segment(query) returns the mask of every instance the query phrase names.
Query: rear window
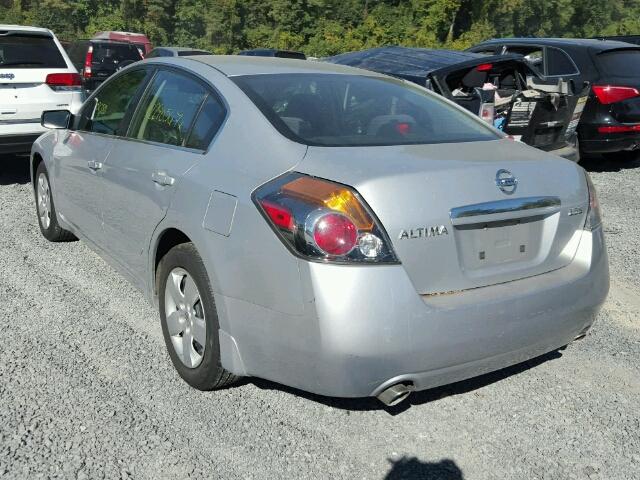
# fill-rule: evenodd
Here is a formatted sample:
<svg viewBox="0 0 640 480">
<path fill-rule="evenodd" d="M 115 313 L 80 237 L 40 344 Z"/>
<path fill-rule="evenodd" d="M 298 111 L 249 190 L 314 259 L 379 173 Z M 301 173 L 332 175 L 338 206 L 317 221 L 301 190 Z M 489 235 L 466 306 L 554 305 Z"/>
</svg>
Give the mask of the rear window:
<svg viewBox="0 0 640 480">
<path fill-rule="evenodd" d="M 104 63 L 111 64 L 120 63 L 127 60 L 136 61 L 141 60 L 141 56 L 137 48 L 133 45 L 121 44 L 116 44 L 98 43 L 93 45 L 93 63 Z"/>
<path fill-rule="evenodd" d="M 187 51 L 180 51 L 178 52 L 178 56 L 182 56 L 199 55 L 209 55 L 209 52 L 203 51 L 194 50 L 191 50 Z"/>
<path fill-rule="evenodd" d="M 0 36 L 0 68 L 67 68 L 66 63 L 53 39 L 48 37 L 24 34 L 10 34 L 6 36 Z"/>
<path fill-rule="evenodd" d="M 493 140 L 499 137 L 479 120 L 453 107 L 436 95 L 397 80 L 355 75 L 327 74 L 267 74 L 232 78 L 283 135 L 304 144 L 322 146 L 360 146 L 421 144 Z"/>
<path fill-rule="evenodd" d="M 618 77 L 636 77 L 640 76 L 640 50 L 618 50 L 616 51 L 606 51 L 599 54 L 596 57 L 601 73 Z"/>
</svg>

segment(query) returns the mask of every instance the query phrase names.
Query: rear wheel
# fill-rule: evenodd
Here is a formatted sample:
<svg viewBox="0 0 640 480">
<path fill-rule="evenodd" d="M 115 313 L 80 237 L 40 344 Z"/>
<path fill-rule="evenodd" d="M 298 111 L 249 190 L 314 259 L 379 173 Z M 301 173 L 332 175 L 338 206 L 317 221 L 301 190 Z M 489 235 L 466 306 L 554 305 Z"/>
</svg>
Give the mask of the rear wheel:
<svg viewBox="0 0 640 480">
<path fill-rule="evenodd" d="M 172 363 L 182 378 L 191 386 L 200 390 L 211 390 L 226 387 L 238 378 L 224 369 L 221 364 L 218 329 L 219 325 L 213 294 L 205 267 L 200 256 L 192 243 L 185 243 L 172 248 L 161 260 L 158 270 L 159 308 L 164 338 Z"/>
<path fill-rule="evenodd" d="M 39 224 L 42 235 L 48 240 L 54 242 L 59 242 L 75 240 L 76 238 L 72 233 L 62 228 L 58 223 L 48 175 L 45 165 L 42 161 L 38 166 L 35 178 L 34 191 Z"/>
</svg>

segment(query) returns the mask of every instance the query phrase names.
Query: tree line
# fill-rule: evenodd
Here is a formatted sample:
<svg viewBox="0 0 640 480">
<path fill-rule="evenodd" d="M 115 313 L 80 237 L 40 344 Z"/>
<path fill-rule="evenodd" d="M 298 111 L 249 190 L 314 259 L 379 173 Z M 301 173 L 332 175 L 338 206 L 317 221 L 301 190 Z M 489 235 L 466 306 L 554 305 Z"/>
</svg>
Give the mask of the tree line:
<svg viewBox="0 0 640 480">
<path fill-rule="evenodd" d="M 268 47 L 302 51 L 311 56 L 324 56 L 383 45 L 399 45 L 438 48 L 464 48 L 487 38 L 511 36 L 547 36 L 580 37 L 634 33 L 640 33 L 640 0 L 450 0 L 0 0 L 0 23 L 23 24 L 51 28 L 60 39 L 90 38 L 98 30 L 120 30 L 146 33 L 155 45 L 189 46 L 206 49 L 218 53 L 233 53 L 242 49 Z"/>
</svg>

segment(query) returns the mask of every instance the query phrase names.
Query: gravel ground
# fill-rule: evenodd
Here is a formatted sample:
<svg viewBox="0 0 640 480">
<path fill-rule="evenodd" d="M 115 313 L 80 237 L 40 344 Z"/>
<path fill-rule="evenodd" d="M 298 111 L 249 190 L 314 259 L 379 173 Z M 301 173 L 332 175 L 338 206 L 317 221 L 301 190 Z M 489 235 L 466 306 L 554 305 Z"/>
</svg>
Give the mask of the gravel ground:
<svg viewBox="0 0 640 480">
<path fill-rule="evenodd" d="M 612 293 L 591 333 L 585 340 L 525 364 L 458 384 L 412 395 L 407 403 L 387 411 L 375 400 L 340 400 L 317 397 L 256 379 L 224 391 L 202 393 L 191 389 L 175 374 L 164 348 L 157 313 L 124 280 L 81 243 L 49 244 L 39 235 L 25 159 L 3 157 L 0 168 L 0 329 L 0 478 L 251 478 L 484 479 L 586 479 L 621 480 L 640 479 L 640 214 L 640 163 L 619 165 L 595 159 L 588 162 L 604 208 L 612 275 Z"/>
</svg>

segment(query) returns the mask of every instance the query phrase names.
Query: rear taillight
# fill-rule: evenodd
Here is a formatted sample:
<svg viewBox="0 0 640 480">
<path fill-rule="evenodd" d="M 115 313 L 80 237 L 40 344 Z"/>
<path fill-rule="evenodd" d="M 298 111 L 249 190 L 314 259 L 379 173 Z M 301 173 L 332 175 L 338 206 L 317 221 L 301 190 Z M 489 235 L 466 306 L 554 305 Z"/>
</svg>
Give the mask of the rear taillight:
<svg viewBox="0 0 640 480">
<path fill-rule="evenodd" d="M 288 248 L 297 255 L 311 260 L 344 263 L 397 263 L 397 259 L 393 251 L 387 235 L 368 207 L 356 191 L 344 185 L 298 173 L 289 173 L 258 188 L 253 195 L 253 199 L 260 211 Z"/>
<path fill-rule="evenodd" d="M 91 78 L 92 74 L 93 49 L 93 46 L 89 46 L 85 59 L 84 68 L 82 73 L 84 78 Z"/>
<path fill-rule="evenodd" d="M 592 89 L 599 102 L 606 105 L 618 102 L 640 96 L 640 91 L 637 89 L 632 87 L 605 85 L 594 85 Z"/>
<path fill-rule="evenodd" d="M 75 91 L 80 90 L 82 82 L 80 75 L 76 73 L 55 73 L 51 74 L 48 74 L 45 81 L 50 88 L 55 91 Z"/>
<path fill-rule="evenodd" d="M 589 230 L 593 230 L 602 224 L 602 217 L 599 203 L 595 187 L 588 173 L 585 171 L 588 189 L 589 197 L 589 202 L 585 228 Z"/>
</svg>

